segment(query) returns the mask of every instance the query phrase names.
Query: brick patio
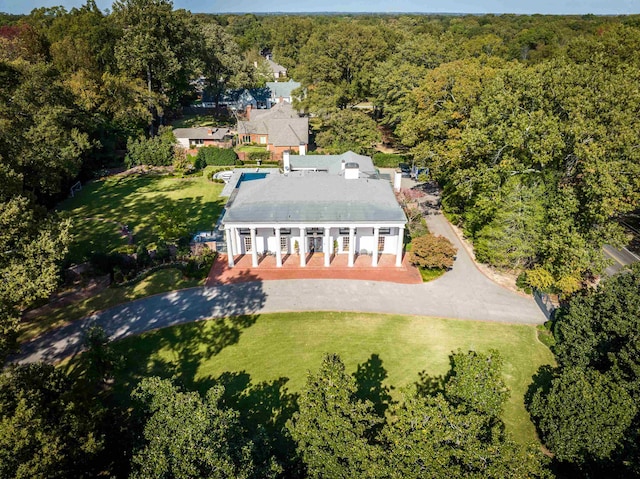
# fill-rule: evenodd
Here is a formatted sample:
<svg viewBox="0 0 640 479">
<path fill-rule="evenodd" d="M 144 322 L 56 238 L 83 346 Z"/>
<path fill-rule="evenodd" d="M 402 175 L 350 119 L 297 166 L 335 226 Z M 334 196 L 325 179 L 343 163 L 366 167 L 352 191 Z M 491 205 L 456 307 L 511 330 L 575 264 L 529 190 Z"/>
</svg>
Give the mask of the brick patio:
<svg viewBox="0 0 640 479">
<path fill-rule="evenodd" d="M 275 256 L 266 256 L 259 259 L 258 268 L 251 267 L 251 255 L 235 256 L 235 267 L 229 269 L 226 255 L 220 254 L 214 263 L 206 283 L 207 286 L 229 283 L 236 283 L 259 280 L 265 281 L 291 279 L 348 279 L 391 282 L 407 284 L 417 284 L 422 283 L 421 275 L 418 270 L 407 262 L 406 254 L 401 267 L 395 267 L 395 255 L 380 255 L 378 267 L 371 267 L 371 256 L 356 256 L 353 268 L 347 266 L 348 255 L 333 255 L 329 268 L 324 266 L 324 253 L 307 254 L 307 263 L 306 267 L 300 267 L 300 259 L 298 254 L 283 255 L 283 267 L 277 268 Z"/>
</svg>

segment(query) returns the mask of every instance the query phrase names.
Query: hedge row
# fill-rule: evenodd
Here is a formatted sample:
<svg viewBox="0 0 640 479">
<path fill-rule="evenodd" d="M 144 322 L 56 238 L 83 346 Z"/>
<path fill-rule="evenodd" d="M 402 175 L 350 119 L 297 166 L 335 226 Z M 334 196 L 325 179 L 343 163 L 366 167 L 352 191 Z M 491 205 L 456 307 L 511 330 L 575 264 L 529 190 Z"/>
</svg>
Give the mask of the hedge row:
<svg viewBox="0 0 640 479">
<path fill-rule="evenodd" d="M 391 154 L 378 152 L 373 155 L 373 162 L 376 167 L 389 168 L 394 168 L 398 167 L 399 163 L 411 163 L 407 155 L 397 154 Z"/>
<path fill-rule="evenodd" d="M 220 148 L 213 146 L 206 146 L 198 149 L 198 152 L 196 157 L 194 166 L 198 169 L 204 168 L 206 166 L 231 166 L 236 164 L 238 157 L 235 151 L 231 148 Z"/>
</svg>

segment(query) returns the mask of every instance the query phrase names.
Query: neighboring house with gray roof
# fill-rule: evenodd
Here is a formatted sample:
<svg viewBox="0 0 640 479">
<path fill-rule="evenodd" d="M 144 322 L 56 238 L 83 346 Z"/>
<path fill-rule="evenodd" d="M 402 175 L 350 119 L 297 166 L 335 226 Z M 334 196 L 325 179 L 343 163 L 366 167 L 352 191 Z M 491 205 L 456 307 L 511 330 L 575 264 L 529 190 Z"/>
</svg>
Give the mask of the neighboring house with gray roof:
<svg viewBox="0 0 640 479">
<path fill-rule="evenodd" d="M 293 103 L 292 91 L 301 87 L 301 83 L 291 79 L 286 82 L 267 82 L 266 85 L 270 93 L 270 103 L 269 107 L 274 104 L 284 101 L 289 103 Z"/>
<path fill-rule="evenodd" d="M 271 108 L 270 91 L 266 86 L 261 88 L 227 90 L 219 103 L 228 107 L 232 110 L 242 112 L 248 107 L 257 108 Z"/>
<path fill-rule="evenodd" d="M 178 143 L 186 149 L 191 149 L 206 146 L 231 147 L 233 135 L 229 128 L 205 127 L 197 127 L 195 128 L 174 128 L 173 133 Z"/>
<path fill-rule="evenodd" d="M 309 123 L 307 117 L 301 117 L 287 102 L 276 104 L 272 109 L 262 110 L 255 110 L 251 107 L 247 108 L 247 121 L 238 121 L 238 136 L 241 143 L 253 143 L 265 146 L 271 152 L 274 159 L 281 159 L 284 151 L 291 150 L 305 154 L 309 139 Z"/>
<path fill-rule="evenodd" d="M 284 67 L 276 63 L 270 58 L 266 58 L 269 67 L 273 74 L 275 79 L 288 77 L 287 76 L 287 69 Z"/>
<path fill-rule="evenodd" d="M 306 168 L 297 169 L 303 158 L 287 154 L 283 155 L 284 173 L 261 174 L 255 178 L 251 172 L 245 179 L 240 175 L 230 196 L 221 222 L 225 231 L 229 266 L 234 267 L 236 255 L 251 254 L 253 267 L 258 266 L 258 256 L 270 253 L 276 255 L 276 266 L 281 267 L 287 255 L 299 254 L 300 267 L 305 267 L 308 253 L 323 253 L 325 267 L 329 267 L 333 255 L 348 255 L 348 265 L 353 266 L 356 254 L 371 255 L 371 266 L 378 266 L 380 255 L 394 255 L 396 267 L 402 265 L 404 227 L 407 219 L 394 194 L 390 182 L 378 177 L 375 171 L 362 171 L 358 159 L 367 168 L 372 159 L 349 152 L 342 155 L 311 155 L 305 158 Z"/>
</svg>

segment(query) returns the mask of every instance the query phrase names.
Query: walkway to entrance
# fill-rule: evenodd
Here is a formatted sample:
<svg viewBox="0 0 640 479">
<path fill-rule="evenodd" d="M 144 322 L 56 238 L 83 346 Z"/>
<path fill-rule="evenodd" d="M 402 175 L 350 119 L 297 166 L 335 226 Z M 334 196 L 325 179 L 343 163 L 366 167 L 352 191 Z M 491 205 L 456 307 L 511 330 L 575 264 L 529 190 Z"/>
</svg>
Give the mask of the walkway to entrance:
<svg viewBox="0 0 640 479">
<path fill-rule="evenodd" d="M 395 255 L 384 254 L 379 256 L 379 264 L 376 268 L 371 266 L 371 256 L 364 255 L 355 257 L 354 267 L 348 267 L 348 254 L 333 255 L 330 267 L 324 267 L 324 253 L 307 254 L 307 265 L 301 268 L 299 254 L 283 255 L 283 264 L 281 268 L 276 267 L 276 256 L 267 256 L 260 258 L 257 268 L 251 268 L 251 254 L 235 257 L 235 264 L 234 268 L 229 268 L 226 255 L 218 255 L 205 286 L 213 286 L 222 284 L 243 282 L 250 278 L 254 280 L 316 279 L 354 279 L 391 282 L 406 284 L 418 284 L 422 283 L 420 272 L 407 261 L 406 254 L 401 267 L 395 267 Z"/>
</svg>

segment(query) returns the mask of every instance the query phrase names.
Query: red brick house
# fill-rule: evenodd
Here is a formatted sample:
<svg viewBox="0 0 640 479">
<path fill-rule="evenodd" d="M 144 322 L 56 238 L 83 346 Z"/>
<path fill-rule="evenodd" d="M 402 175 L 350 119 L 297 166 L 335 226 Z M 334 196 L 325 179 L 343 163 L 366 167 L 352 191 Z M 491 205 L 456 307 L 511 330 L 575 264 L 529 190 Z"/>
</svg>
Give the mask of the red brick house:
<svg viewBox="0 0 640 479">
<path fill-rule="evenodd" d="M 308 118 L 300 116 L 288 102 L 281 102 L 266 110 L 255 110 L 249 107 L 247 109 L 247 121 L 238 121 L 238 139 L 240 143 L 263 145 L 271 152 L 273 159 L 281 160 L 283 152 L 288 150 L 302 154 L 306 153 L 309 137 L 309 125 Z"/>
</svg>

